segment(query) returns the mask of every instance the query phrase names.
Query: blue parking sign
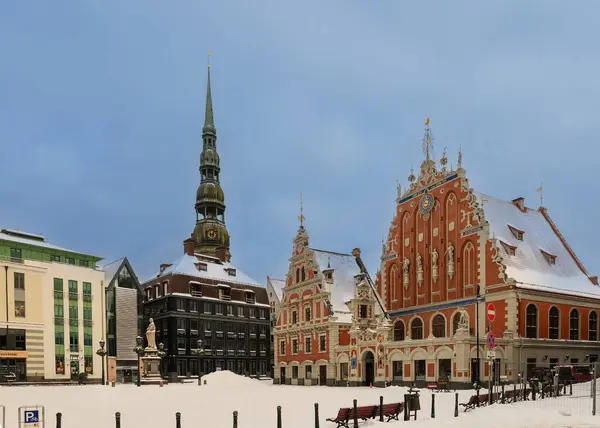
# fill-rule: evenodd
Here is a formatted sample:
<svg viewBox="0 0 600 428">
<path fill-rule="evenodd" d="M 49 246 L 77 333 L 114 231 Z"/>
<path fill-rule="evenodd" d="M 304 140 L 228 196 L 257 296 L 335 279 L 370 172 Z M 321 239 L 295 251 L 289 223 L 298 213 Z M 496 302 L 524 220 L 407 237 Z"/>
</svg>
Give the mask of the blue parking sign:
<svg viewBox="0 0 600 428">
<path fill-rule="evenodd" d="M 27 424 L 39 423 L 39 410 L 24 410 L 24 423 Z"/>
</svg>

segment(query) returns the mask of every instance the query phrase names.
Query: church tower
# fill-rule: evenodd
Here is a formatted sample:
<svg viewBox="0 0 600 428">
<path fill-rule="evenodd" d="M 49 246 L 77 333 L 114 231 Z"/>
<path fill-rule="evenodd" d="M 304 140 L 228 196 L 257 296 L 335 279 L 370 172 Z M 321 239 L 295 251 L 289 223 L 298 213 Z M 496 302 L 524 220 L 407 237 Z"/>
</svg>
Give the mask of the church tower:
<svg viewBox="0 0 600 428">
<path fill-rule="evenodd" d="M 220 173 L 220 162 L 216 147 L 216 131 L 213 113 L 210 74 L 210 64 L 208 70 L 205 121 L 202 131 L 203 148 L 200 157 L 200 170 L 201 181 L 197 190 L 195 207 L 196 215 L 196 224 L 192 236 L 194 243 L 194 252 L 216 257 L 225 262 L 229 262 L 231 257 L 230 250 L 230 237 L 225 224 L 225 212 L 224 193 L 220 185 L 219 177 Z"/>
</svg>

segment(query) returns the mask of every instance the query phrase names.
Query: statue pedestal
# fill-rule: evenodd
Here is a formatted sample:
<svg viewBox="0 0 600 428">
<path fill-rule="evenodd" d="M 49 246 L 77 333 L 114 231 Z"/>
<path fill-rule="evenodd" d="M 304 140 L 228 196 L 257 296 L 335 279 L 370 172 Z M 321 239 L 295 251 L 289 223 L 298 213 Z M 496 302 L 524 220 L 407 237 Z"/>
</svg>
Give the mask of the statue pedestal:
<svg viewBox="0 0 600 428">
<path fill-rule="evenodd" d="M 167 380 L 163 380 L 161 376 L 160 369 L 161 358 L 158 355 L 158 349 L 154 348 L 147 348 L 144 350 L 144 354 L 141 358 L 142 373 L 142 377 L 140 383 L 143 385 L 157 385 L 162 383 L 167 385 L 168 381 Z"/>
</svg>

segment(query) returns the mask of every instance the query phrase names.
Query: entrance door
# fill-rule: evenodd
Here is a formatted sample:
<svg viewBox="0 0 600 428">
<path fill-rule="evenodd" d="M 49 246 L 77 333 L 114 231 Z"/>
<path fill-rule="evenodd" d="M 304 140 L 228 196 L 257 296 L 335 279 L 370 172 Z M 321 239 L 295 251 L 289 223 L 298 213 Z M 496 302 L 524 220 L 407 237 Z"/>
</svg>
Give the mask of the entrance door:
<svg viewBox="0 0 600 428">
<path fill-rule="evenodd" d="M 76 381 L 78 380 L 79 370 L 79 361 L 77 360 L 71 360 L 70 363 L 70 372 L 71 376 L 70 377 L 72 381 Z"/>
<path fill-rule="evenodd" d="M 327 381 L 327 366 L 322 365 L 319 369 L 319 377 L 320 385 L 326 385 Z"/>
<path fill-rule="evenodd" d="M 285 384 L 286 382 L 286 369 L 285 367 L 281 367 L 280 370 L 280 378 L 281 384 Z"/>
<path fill-rule="evenodd" d="M 366 386 L 370 386 L 374 381 L 374 356 L 372 352 L 368 351 L 365 356 L 364 365 L 364 380 Z"/>
<path fill-rule="evenodd" d="M 471 383 L 473 384 L 479 381 L 479 368 L 478 359 L 476 358 L 472 358 L 471 361 Z"/>
</svg>

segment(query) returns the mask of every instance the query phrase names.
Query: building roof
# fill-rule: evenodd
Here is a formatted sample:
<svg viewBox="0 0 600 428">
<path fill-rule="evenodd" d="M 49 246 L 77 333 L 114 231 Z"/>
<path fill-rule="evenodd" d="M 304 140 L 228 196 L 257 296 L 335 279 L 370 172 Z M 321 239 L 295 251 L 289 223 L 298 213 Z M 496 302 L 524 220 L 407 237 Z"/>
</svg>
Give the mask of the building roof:
<svg viewBox="0 0 600 428">
<path fill-rule="evenodd" d="M 355 280 L 354 276 L 360 273 L 360 269 L 356 262 L 355 257 L 349 254 L 345 254 L 325 251 L 321 250 L 311 249 L 315 253 L 315 258 L 320 270 L 333 269 L 333 284 L 327 284 L 331 289 L 331 298 L 330 302 L 333 310 L 339 321 L 344 322 L 351 322 L 351 312 L 346 303 L 354 297 L 355 289 Z"/>
<path fill-rule="evenodd" d="M 8 229 L 0 229 L 0 240 L 4 240 L 22 244 L 29 245 L 60 251 L 68 252 L 78 254 L 91 256 L 91 255 L 66 248 L 57 246 L 48 242 L 47 238 L 41 235 Z M 99 260 L 103 260 L 100 257 L 92 256 L 97 258 Z"/>
<path fill-rule="evenodd" d="M 255 281 L 238 269 L 231 263 L 223 262 L 216 258 L 212 257 L 208 257 L 198 254 L 194 256 L 183 254 L 180 258 L 173 262 L 174 263 L 148 280 L 152 280 L 159 277 L 176 274 L 227 282 L 232 283 L 236 283 L 265 288 L 264 286 Z M 207 268 L 206 271 L 198 269 L 197 263 L 205 263 Z M 235 269 L 237 275 L 231 276 L 225 269 Z"/>
<path fill-rule="evenodd" d="M 276 296 L 280 303 L 283 299 L 283 291 L 286 285 L 286 281 L 284 280 L 277 279 L 267 276 L 267 280 L 269 284 L 270 283 L 272 288 L 276 295 Z"/>
<path fill-rule="evenodd" d="M 124 257 L 100 266 L 99 265 L 99 269 L 105 272 L 105 285 L 108 286 L 112 281 L 122 265 L 125 258 Z"/>
<path fill-rule="evenodd" d="M 518 287 L 522 288 L 551 291 L 566 294 L 585 296 L 600 296 L 600 287 L 593 285 L 579 262 L 569 251 L 566 245 L 558 234 L 558 230 L 554 229 L 542 211 L 526 208 L 524 213 L 514 203 L 483 194 L 477 194 L 478 201 L 483 208 L 485 220 L 489 222 L 490 236 L 496 238 L 503 264 L 506 266 L 506 276 L 516 281 Z M 511 227 L 523 233 L 522 240 L 518 239 L 511 230 Z M 544 253 L 555 257 L 555 264 L 549 263 Z M 508 250 L 501 243 L 514 247 L 514 255 L 509 254 Z"/>
</svg>

